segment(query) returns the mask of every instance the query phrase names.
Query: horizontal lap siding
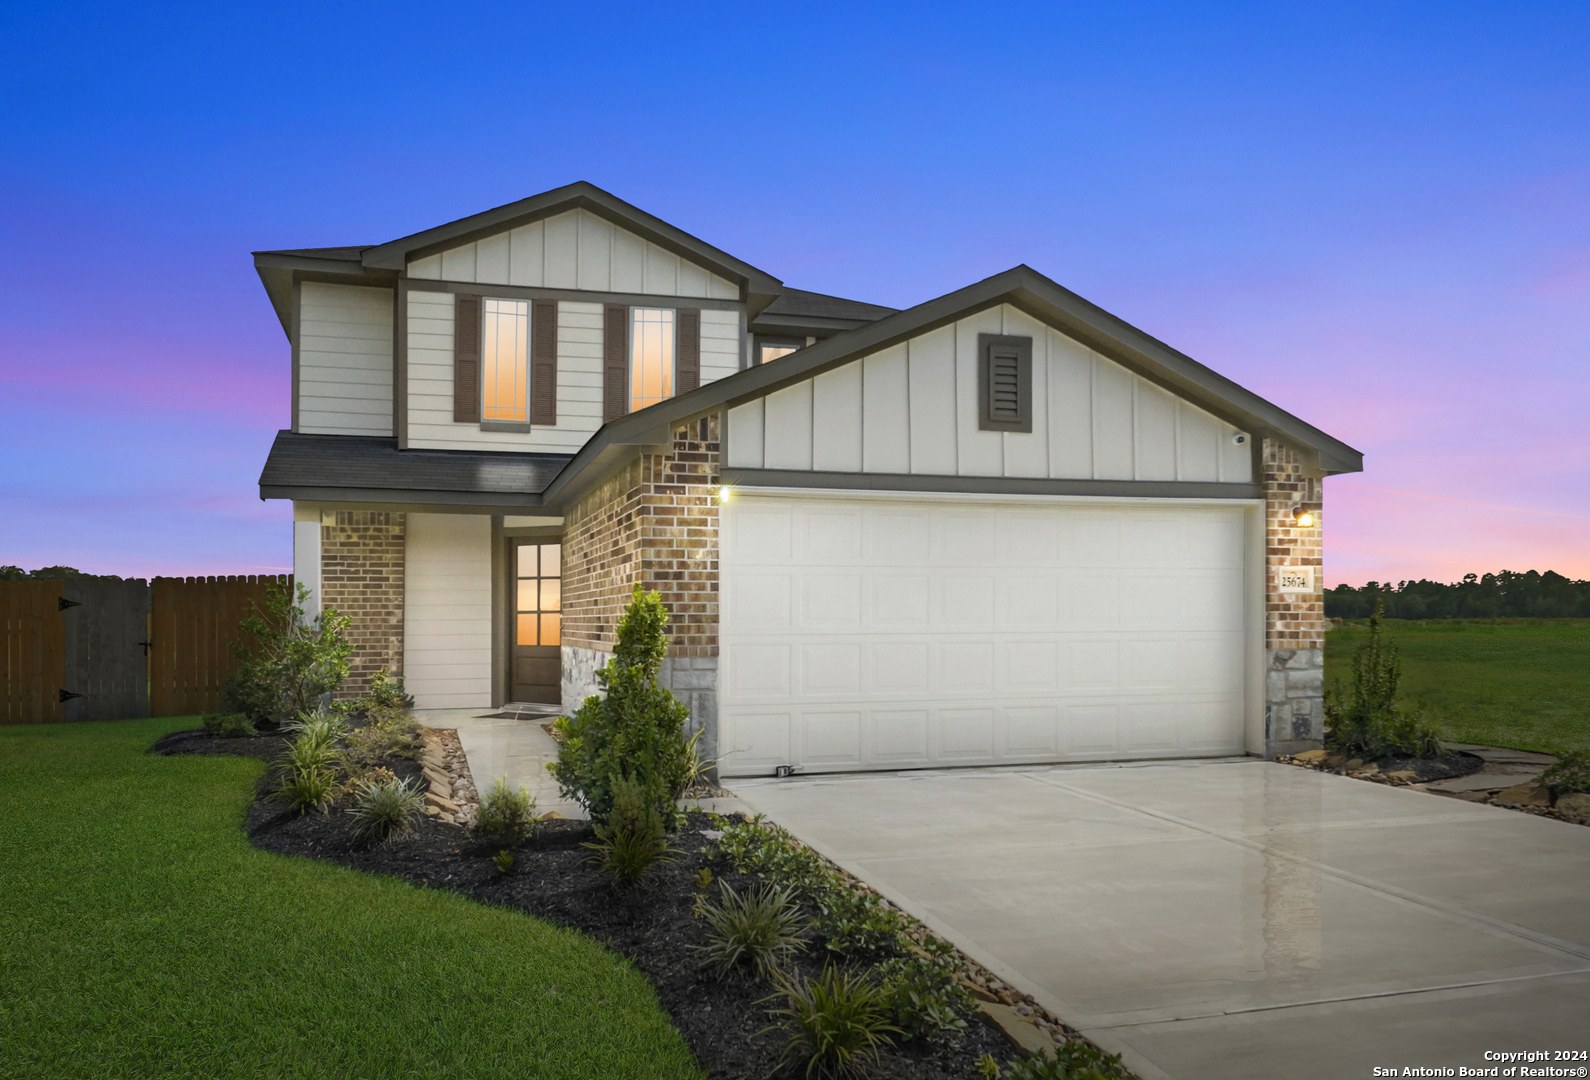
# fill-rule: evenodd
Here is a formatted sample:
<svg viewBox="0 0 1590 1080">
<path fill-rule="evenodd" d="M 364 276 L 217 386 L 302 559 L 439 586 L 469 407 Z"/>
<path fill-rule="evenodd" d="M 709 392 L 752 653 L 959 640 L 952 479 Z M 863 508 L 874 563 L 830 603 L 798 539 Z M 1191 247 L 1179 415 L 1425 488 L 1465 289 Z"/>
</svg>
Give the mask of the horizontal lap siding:
<svg viewBox="0 0 1590 1080">
<path fill-rule="evenodd" d="M 405 591 L 402 615 L 405 684 L 419 708 L 482 708 L 491 706 L 492 609 L 491 600 L 491 523 L 487 516 L 409 513 L 406 517 L 404 563 Z"/>
<path fill-rule="evenodd" d="M 1008 305 L 976 314 L 729 411 L 728 464 L 733 467 L 877 473 L 1061 479 L 1253 483 L 1250 445 L 1232 442 L 1237 429 Z M 978 429 L 977 344 L 979 334 L 1027 335 L 1033 339 L 1033 433 L 991 432 Z"/>
<path fill-rule="evenodd" d="M 313 434 L 392 435 L 392 343 L 393 293 L 387 289 L 305 282 L 300 285 L 298 356 L 299 374 L 298 431 Z"/>
<path fill-rule="evenodd" d="M 706 309 L 701 311 L 701 337 L 700 380 L 703 385 L 735 373 L 739 370 L 741 355 L 740 313 L 736 311 Z"/>
</svg>

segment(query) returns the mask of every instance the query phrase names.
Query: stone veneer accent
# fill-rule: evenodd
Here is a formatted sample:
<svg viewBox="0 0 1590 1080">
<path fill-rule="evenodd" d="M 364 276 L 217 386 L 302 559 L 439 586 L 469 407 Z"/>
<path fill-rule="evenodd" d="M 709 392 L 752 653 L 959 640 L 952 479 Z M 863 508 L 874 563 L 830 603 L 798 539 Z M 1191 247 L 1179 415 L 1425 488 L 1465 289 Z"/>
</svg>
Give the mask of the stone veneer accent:
<svg viewBox="0 0 1590 1080">
<path fill-rule="evenodd" d="M 405 516 L 402 512 L 335 511 L 333 524 L 326 524 L 323 516 L 321 532 L 321 604 L 353 618 L 346 635 L 356 648 L 350 659 L 350 674 L 335 696 L 342 701 L 357 698 L 369 689 L 374 673 L 384 667 L 391 675 L 403 675 Z"/>
<path fill-rule="evenodd" d="M 563 549 L 562 692 L 564 710 L 569 713 L 597 689 L 594 671 L 608 660 L 615 643 L 616 628 L 636 582 L 659 593 L 670 613 L 668 654 L 659 681 L 691 709 L 690 733 L 703 725 L 702 754 L 715 754 L 718 603 L 718 493 L 720 469 L 720 417 L 714 414 L 674 424 L 671 442 L 663 453 L 642 453 L 637 460 L 591 490 L 565 513 Z"/>
<path fill-rule="evenodd" d="M 1265 504 L 1266 584 L 1265 624 L 1267 669 L 1265 686 L 1266 756 L 1295 752 L 1323 745 L 1323 655 L 1325 624 L 1323 612 L 1322 547 L 1322 474 L 1307 467 L 1293 448 L 1275 440 L 1265 438 L 1262 449 L 1263 489 Z M 1282 567 L 1312 566 L 1315 586 L 1311 594 L 1279 594 L 1277 576 Z M 1315 524 L 1307 529 L 1296 526 L 1291 514 L 1299 505 L 1315 513 Z"/>
</svg>

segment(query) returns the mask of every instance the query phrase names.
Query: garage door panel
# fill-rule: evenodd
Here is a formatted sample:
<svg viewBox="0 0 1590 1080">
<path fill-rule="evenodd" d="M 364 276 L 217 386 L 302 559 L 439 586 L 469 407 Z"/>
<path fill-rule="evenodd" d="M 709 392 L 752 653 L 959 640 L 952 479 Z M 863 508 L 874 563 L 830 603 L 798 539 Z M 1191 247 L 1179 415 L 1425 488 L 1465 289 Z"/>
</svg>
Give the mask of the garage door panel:
<svg viewBox="0 0 1590 1080">
<path fill-rule="evenodd" d="M 929 692 L 930 645 L 925 641 L 912 642 L 881 642 L 872 644 L 868 647 L 871 675 L 869 689 L 876 695 L 895 695 L 906 694 L 917 697 L 926 696 Z"/>
<path fill-rule="evenodd" d="M 807 632 L 852 633 L 861 630 L 862 594 L 862 578 L 858 575 L 835 574 L 813 571 L 801 577 L 799 583 L 802 600 L 801 606 L 800 629 Z"/>
<path fill-rule="evenodd" d="M 871 763 L 899 767 L 929 763 L 930 713 L 927 709 L 909 710 L 873 710 L 870 715 L 871 739 Z"/>
<path fill-rule="evenodd" d="M 925 499 L 892 505 L 826 497 L 750 494 L 726 504 L 722 518 L 724 612 L 719 707 L 725 776 L 764 773 L 786 762 L 813 771 L 1124 758 L 1241 752 L 1248 648 L 1242 552 L 1244 510 L 1230 507 L 973 504 Z"/>
<path fill-rule="evenodd" d="M 801 725 L 802 743 L 801 763 L 810 767 L 826 766 L 830 767 L 857 766 L 862 765 L 861 752 L 861 712 L 857 710 L 813 711 L 804 712 Z"/>
<path fill-rule="evenodd" d="M 954 763 L 974 763 L 992 761 L 995 755 L 995 729 L 994 710 L 990 708 L 977 709 L 938 709 L 939 747 L 937 758 Z"/>
</svg>

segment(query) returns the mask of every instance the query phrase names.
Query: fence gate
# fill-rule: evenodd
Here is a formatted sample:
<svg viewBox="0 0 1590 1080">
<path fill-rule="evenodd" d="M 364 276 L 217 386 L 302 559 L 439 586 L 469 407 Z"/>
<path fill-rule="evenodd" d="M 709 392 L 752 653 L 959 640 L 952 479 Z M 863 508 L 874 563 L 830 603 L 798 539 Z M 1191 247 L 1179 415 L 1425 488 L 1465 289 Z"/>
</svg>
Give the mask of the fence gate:
<svg viewBox="0 0 1590 1080">
<path fill-rule="evenodd" d="M 73 721 L 108 720 L 148 716 L 149 584 L 142 579 L 114 580 L 73 579 L 60 582 L 63 626 L 64 668 L 59 698 L 63 708 L 62 720 Z"/>
<path fill-rule="evenodd" d="M 152 645 L 149 672 L 150 716 L 175 716 L 213 711 L 219 707 L 221 690 L 238 667 L 229 650 L 230 641 L 245 640 L 238 627 L 241 620 L 252 614 L 252 601 L 263 607 L 268 590 L 273 586 L 291 586 L 291 575 L 261 575 L 152 579 Z"/>
<path fill-rule="evenodd" d="M 63 610 L 60 605 L 63 584 L 58 581 L 0 582 L 0 723 L 19 724 L 63 719 L 60 691 L 64 688 Z"/>
</svg>

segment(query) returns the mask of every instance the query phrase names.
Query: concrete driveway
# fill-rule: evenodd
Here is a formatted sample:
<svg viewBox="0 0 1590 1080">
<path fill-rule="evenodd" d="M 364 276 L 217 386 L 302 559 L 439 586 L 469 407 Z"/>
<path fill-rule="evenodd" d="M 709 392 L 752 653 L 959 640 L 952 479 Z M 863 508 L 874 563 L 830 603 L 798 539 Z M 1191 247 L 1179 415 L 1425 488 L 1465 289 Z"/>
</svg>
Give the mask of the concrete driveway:
<svg viewBox="0 0 1590 1080">
<path fill-rule="evenodd" d="M 1334 1080 L 1375 1075 L 1374 1068 L 1487 1066 L 1486 1051 L 1590 1050 L 1590 828 L 1267 762 L 1244 760 L 1140 766 L 948 771 L 735 781 L 735 792 L 1105 1047 L 1120 1052 L 1143 1080 Z"/>
</svg>

